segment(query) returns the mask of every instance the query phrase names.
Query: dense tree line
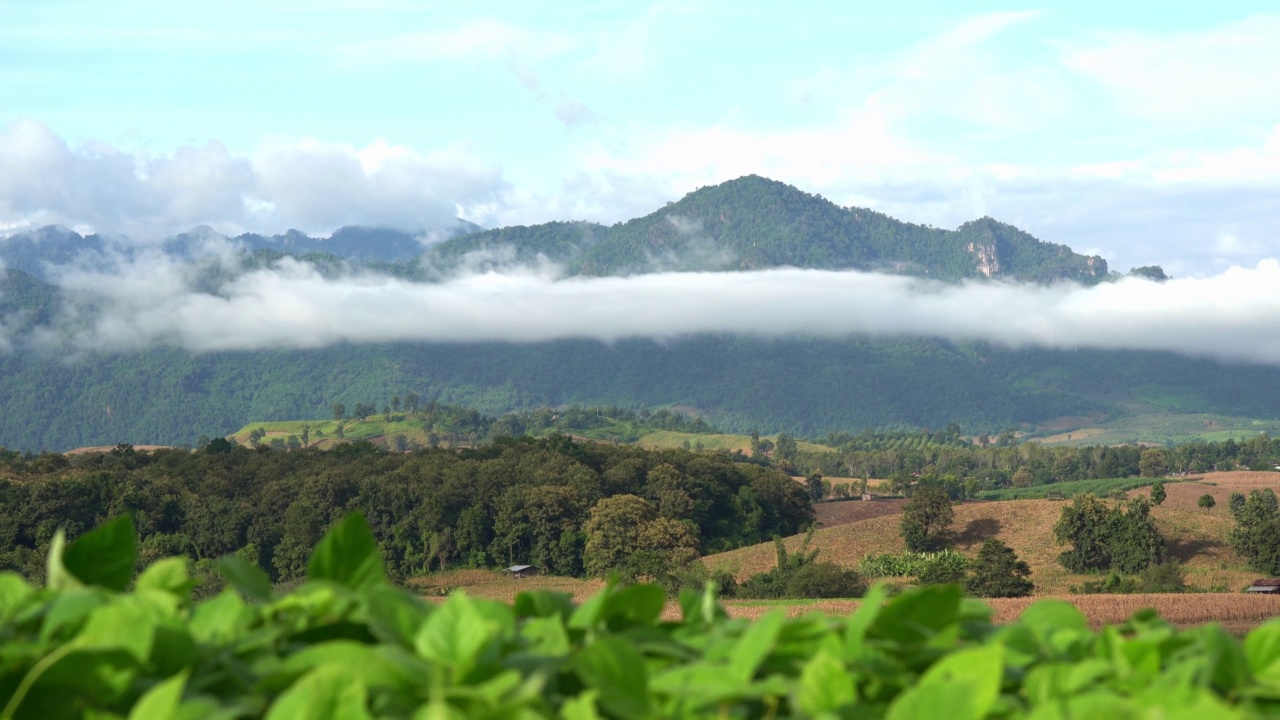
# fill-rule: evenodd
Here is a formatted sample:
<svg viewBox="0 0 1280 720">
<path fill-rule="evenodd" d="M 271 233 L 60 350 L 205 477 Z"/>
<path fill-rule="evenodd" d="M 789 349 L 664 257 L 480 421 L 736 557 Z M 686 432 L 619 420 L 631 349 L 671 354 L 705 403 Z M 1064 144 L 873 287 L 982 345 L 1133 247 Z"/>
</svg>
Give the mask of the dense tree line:
<svg viewBox="0 0 1280 720">
<path fill-rule="evenodd" d="M 1031 442 L 1012 444 L 1011 434 L 972 442 L 952 436 L 952 432 L 880 433 L 869 430 L 860 435 L 832 434 L 821 440 L 835 445 L 837 451 L 801 450 L 781 464 L 797 474 L 819 474 L 826 477 L 888 478 L 895 490 L 908 493 L 917 485 L 939 485 L 954 499 L 977 496 L 980 492 L 1010 487 L 1027 487 L 1079 480 L 1131 477 L 1162 477 L 1168 475 L 1239 469 L 1269 470 L 1280 464 L 1280 438 L 1260 434 L 1243 441 L 1193 442 L 1161 448 L 1133 446 L 1047 446 Z M 857 487 L 834 487 L 829 481 L 823 497 L 831 498 L 857 493 Z"/>
<path fill-rule="evenodd" d="M 429 449 L 410 453 L 389 453 L 367 443 L 348 443 L 328 452 L 311 449 L 285 452 L 234 446 L 219 438 L 202 451 L 163 450 L 147 453 L 123 445 L 110 452 L 71 457 L 58 454 L 25 455 L 5 450 L 0 458 L 0 566 L 39 575 L 48 543 L 59 526 L 73 537 L 120 513 L 132 513 L 140 536 L 143 560 L 184 553 L 205 566 L 225 554 L 238 554 L 267 568 L 277 582 L 297 577 L 304 571 L 309 552 L 327 527 L 350 511 L 361 510 L 372 525 L 391 570 L 401 578 L 450 567 L 489 567 L 528 563 L 562 575 L 671 568 L 689 558 L 796 533 L 813 522 L 813 511 L 803 488 L 778 470 L 735 461 L 726 454 L 643 450 L 553 436 L 545 439 L 503 438 L 478 450 Z M 632 564 L 637 551 L 649 564 L 638 569 Z"/>
</svg>

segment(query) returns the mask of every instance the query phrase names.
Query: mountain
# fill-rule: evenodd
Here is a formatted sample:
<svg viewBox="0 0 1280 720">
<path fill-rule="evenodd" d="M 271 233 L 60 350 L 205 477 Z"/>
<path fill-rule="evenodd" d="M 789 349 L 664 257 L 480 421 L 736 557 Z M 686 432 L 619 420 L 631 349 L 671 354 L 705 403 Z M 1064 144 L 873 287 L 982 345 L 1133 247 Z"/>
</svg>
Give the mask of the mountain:
<svg viewBox="0 0 1280 720">
<path fill-rule="evenodd" d="M 1079 255 L 1066 246 L 1042 242 L 1017 228 L 983 217 L 951 231 L 903 222 L 872 210 L 842 207 L 783 183 L 754 175 L 699 189 L 649 215 L 612 226 L 581 222 L 556 222 L 533 226 L 509 227 L 465 235 L 431 247 L 426 254 L 440 267 L 462 262 L 462 258 L 492 255 L 508 260 L 498 249 L 510 248 L 518 261 L 533 261 L 540 255 L 563 265 L 569 274 L 608 276 L 667 270 L 748 270 L 788 266 L 804 268 L 873 270 L 924 276 L 950 281 L 972 278 L 1008 278 L 1039 282 L 1069 280 L 1090 284 L 1108 277 L 1107 263 L 1101 257 Z"/>
<path fill-rule="evenodd" d="M 1074 417 L 1089 422 L 1130 412 L 1206 413 L 1280 419 L 1280 367 L 1233 365 L 1157 352 L 1018 350 L 925 338 L 779 338 L 709 335 L 666 341 L 395 344 L 341 345 L 313 350 L 195 353 L 162 346 L 135 353 L 73 355 L 39 350 L 24 339 L 56 317 L 72 332 L 84 317 L 62 318 L 63 291 L 42 279 L 44 263 L 119 251 L 120 241 L 50 227 L 0 242 L 0 361 L 0 446 L 61 451 L 83 445 L 192 443 L 200 436 L 230 433 L 246 422 L 326 417 L 333 402 L 382 404 L 408 393 L 498 414 L 506 410 L 571 404 L 693 408 L 721 428 L 812 435 L 870 427 L 942 427 L 954 421 L 971 433 L 1051 423 L 1068 430 Z M 719 270 L 783 267 L 875 269 L 953 281 L 984 278 L 1095 283 L 1112 277 L 1102 259 L 1078 254 L 986 217 L 948 231 L 906 223 L 872 211 L 841 206 L 765 178 L 748 177 L 701 189 L 644 217 L 610 226 L 569 221 L 471 232 L 429 245 L 422 256 L 402 259 L 423 246 L 409 233 L 349 227 L 321 240 L 296 233 L 235 238 L 251 254 L 241 268 L 261 267 L 289 254 L 310 258 L 328 275 L 359 266 L 421 280 L 455 265 L 479 266 L 546 258 L 581 276 L 684 269 Z M 164 245 L 174 257 L 196 259 L 216 236 L 199 228 Z M 211 264 L 199 275 L 202 291 L 214 294 L 240 270 Z"/>
<path fill-rule="evenodd" d="M 410 261 L 420 256 L 427 245 L 461 235 L 479 232 L 484 229 L 468 221 L 458 220 L 452 226 L 418 232 L 408 232 L 394 229 L 354 226 L 341 227 L 327 238 L 311 237 L 295 229 L 279 235 L 244 234 L 229 238 L 204 225 L 167 239 L 157 246 L 144 245 L 96 234 L 83 235 L 61 226 L 49 226 L 0 238 L 0 267 L 21 271 L 36 278 L 47 279 L 47 267 L 65 265 L 77 262 L 99 266 L 109 254 L 129 258 L 144 250 L 156 247 L 180 261 L 195 262 L 206 256 L 220 241 L 227 241 L 247 252 L 261 251 L 293 255 L 326 255 L 356 263 L 394 263 Z"/>
</svg>

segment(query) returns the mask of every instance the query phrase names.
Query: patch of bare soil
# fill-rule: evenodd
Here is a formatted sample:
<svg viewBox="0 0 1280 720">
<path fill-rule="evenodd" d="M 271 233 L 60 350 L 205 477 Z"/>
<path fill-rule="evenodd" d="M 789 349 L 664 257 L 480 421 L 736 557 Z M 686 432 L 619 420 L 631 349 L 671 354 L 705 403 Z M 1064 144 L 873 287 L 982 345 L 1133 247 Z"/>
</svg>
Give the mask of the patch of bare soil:
<svg viewBox="0 0 1280 720">
<path fill-rule="evenodd" d="M 900 513 L 908 501 L 904 499 L 886 499 L 869 501 L 854 500 L 820 503 L 815 506 L 815 514 L 819 527 L 831 527 L 870 519 L 882 516 Z"/>
</svg>

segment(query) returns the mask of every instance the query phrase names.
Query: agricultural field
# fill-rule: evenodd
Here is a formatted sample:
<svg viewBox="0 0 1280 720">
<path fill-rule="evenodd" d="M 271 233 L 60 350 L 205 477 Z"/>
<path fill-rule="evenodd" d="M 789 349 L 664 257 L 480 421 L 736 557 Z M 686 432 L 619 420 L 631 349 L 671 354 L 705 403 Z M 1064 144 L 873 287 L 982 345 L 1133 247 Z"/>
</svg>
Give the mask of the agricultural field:
<svg viewBox="0 0 1280 720">
<path fill-rule="evenodd" d="M 1117 490 L 1128 491 L 1150 486 L 1153 480 L 1149 478 L 1122 478 L 1095 479 L 1064 482 L 1020 488 L 1009 488 L 979 493 L 979 500 L 1010 500 L 1043 499 L 1047 493 L 1061 493 L 1065 498 L 1069 499 L 1082 494 L 1091 493 L 1098 496 L 1105 496 Z M 1173 480 L 1165 480 L 1166 488 L 1170 487 L 1177 481 Z"/>
<path fill-rule="evenodd" d="M 739 434 L 703 434 L 660 430 L 644 434 L 635 444 L 646 449 L 673 449 L 682 448 L 686 442 L 692 447 L 701 442 L 704 448 L 708 450 L 740 451 L 745 454 L 751 454 L 751 436 Z M 797 449 L 807 452 L 835 452 L 834 448 L 810 442 L 797 441 Z M 767 436 L 762 435 L 760 439 L 777 440 L 777 435 Z"/>
<path fill-rule="evenodd" d="M 1069 446 L 1150 443 L 1162 445 L 1169 443 L 1181 443 L 1197 440 L 1209 441 L 1244 440 L 1261 433 L 1272 435 L 1280 434 L 1280 421 L 1246 418 L 1209 414 L 1178 414 L 1159 409 L 1145 408 L 1138 412 L 1101 423 L 1057 433 L 1031 440 L 1048 445 L 1065 445 Z"/>
<path fill-rule="evenodd" d="M 1206 474 L 1198 480 L 1165 483 L 1168 498 L 1162 506 L 1154 508 L 1151 515 L 1168 541 L 1169 553 L 1185 565 L 1189 585 L 1195 589 L 1231 591 L 1241 590 L 1255 575 L 1227 545 L 1227 539 L 1234 522 L 1227 509 L 1229 493 L 1269 487 L 1280 490 L 1280 474 L 1260 472 L 1220 472 Z M 993 502 L 966 502 L 955 508 L 956 550 L 972 556 L 986 539 L 995 536 L 1011 546 L 1031 567 L 1038 595 L 1062 595 L 1091 577 L 1066 572 L 1055 560 L 1061 550 L 1054 542 L 1052 529 L 1063 507 L 1062 501 L 1024 499 Z M 864 513 L 871 513 L 870 506 L 887 501 L 820 503 L 819 510 L 828 513 L 825 525 L 815 533 L 810 548 L 820 550 L 820 559 L 856 569 L 865 555 L 902 552 L 906 548 L 899 534 L 900 512 L 892 512 L 841 523 L 836 519 L 834 506 L 865 505 Z M 768 543 L 703 558 L 710 567 L 728 569 L 740 579 L 770 569 L 774 561 L 774 548 Z M 1196 506 L 1196 500 L 1205 493 L 1214 495 L 1218 505 L 1208 512 Z M 786 539 L 788 549 L 798 549 L 804 538 L 797 536 Z M 1130 490 L 1131 494 L 1146 493 L 1146 488 Z"/>
</svg>

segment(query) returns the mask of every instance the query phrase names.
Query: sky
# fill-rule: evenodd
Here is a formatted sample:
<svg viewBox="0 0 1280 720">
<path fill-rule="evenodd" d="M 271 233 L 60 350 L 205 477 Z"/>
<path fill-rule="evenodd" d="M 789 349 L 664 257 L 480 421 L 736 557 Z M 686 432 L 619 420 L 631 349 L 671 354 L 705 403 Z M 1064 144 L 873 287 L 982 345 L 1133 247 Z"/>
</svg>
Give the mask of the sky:
<svg viewBox="0 0 1280 720">
<path fill-rule="evenodd" d="M 223 233 L 299 229 L 322 236 L 347 223 L 428 230 L 459 216 L 488 227 L 572 219 L 613 223 L 651 212 L 692 190 L 755 172 L 849 206 L 870 207 L 910 221 L 950 227 L 986 214 L 1082 252 L 1102 254 L 1115 269 L 1159 263 L 1173 276 L 1206 277 L 1280 255 L 1280 28 L 1280 12 L 1272 2 L 1046 2 L 1021 10 L 981 2 L 773 3 L 720 1 L 551 3 L 368 1 L 81 2 L 0 0 L 0 234 L 50 223 L 141 238 L 165 236 L 204 223 Z"/>
</svg>

